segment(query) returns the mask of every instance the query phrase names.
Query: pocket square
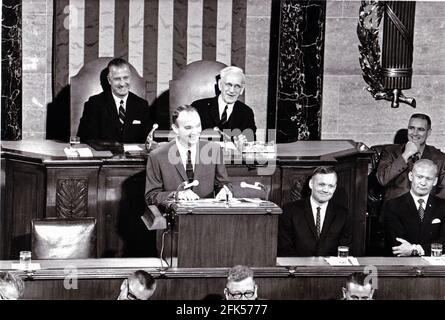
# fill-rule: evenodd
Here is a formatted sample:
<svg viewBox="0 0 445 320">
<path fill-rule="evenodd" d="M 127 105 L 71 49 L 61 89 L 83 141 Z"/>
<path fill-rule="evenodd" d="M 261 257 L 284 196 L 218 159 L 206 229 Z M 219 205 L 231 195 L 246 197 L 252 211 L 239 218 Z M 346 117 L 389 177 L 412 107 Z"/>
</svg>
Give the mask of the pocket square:
<svg viewBox="0 0 445 320">
<path fill-rule="evenodd" d="M 437 224 L 441 222 L 442 221 L 438 218 L 435 218 L 432 222 L 432 224 Z"/>
<path fill-rule="evenodd" d="M 133 120 L 132 124 L 141 124 L 141 121 L 139 120 Z"/>
</svg>

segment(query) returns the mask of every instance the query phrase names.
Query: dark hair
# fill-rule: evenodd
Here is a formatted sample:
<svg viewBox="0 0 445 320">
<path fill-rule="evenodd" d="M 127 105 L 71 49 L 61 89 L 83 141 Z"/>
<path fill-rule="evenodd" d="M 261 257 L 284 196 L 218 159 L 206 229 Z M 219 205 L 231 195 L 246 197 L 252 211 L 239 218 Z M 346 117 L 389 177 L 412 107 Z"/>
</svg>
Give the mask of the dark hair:
<svg viewBox="0 0 445 320">
<path fill-rule="evenodd" d="M 178 125 L 177 124 L 177 118 L 178 118 L 180 113 L 183 112 L 194 112 L 198 113 L 198 112 L 195 107 L 194 107 L 190 105 L 181 105 L 177 107 L 172 114 L 172 124 Z"/>
<path fill-rule="evenodd" d="M 313 177 L 317 174 L 329 174 L 333 173 L 337 175 L 337 174 L 333 167 L 331 166 L 320 166 L 316 168 L 315 168 L 312 174 L 312 178 Z"/>
<path fill-rule="evenodd" d="M 428 127 L 428 129 L 431 129 L 431 120 L 429 116 L 425 114 L 420 113 L 416 113 L 416 114 L 411 115 L 410 119 L 413 119 L 414 118 L 426 120 Z"/>
<path fill-rule="evenodd" d="M 143 270 L 136 270 L 133 275 L 138 281 L 141 284 L 148 290 L 152 290 L 156 282 L 154 278 L 150 274 Z"/>
<path fill-rule="evenodd" d="M 253 278 L 254 274 L 252 270 L 248 267 L 243 265 L 237 265 L 232 268 L 229 271 L 227 279 L 229 281 L 235 282 L 239 282 L 250 277 Z"/>
<path fill-rule="evenodd" d="M 348 276 L 346 283 L 348 285 L 349 283 L 353 283 L 360 286 L 364 286 L 368 284 L 369 284 L 369 282 L 367 278 L 367 274 L 365 274 L 362 272 L 355 272 Z M 366 280 L 366 284 L 365 282 Z"/>
<path fill-rule="evenodd" d="M 108 63 L 107 67 L 109 72 L 111 67 L 113 66 L 118 67 L 126 66 L 130 68 L 130 64 L 124 59 L 120 58 L 114 58 Z"/>
</svg>

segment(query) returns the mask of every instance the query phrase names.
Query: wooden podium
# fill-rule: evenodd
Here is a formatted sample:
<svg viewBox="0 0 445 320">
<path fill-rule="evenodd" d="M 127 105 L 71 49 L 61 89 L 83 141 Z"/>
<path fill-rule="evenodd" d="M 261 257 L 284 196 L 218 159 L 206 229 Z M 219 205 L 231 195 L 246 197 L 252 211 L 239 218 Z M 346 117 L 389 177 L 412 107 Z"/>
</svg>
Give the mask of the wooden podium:
<svg viewBox="0 0 445 320">
<path fill-rule="evenodd" d="M 171 206 L 174 216 L 174 222 L 177 233 L 177 243 L 178 267 L 231 267 L 240 264 L 257 267 L 276 267 L 278 222 L 278 215 L 282 212 L 281 208 L 272 202 L 255 199 L 237 199 L 228 203 L 211 199 L 201 199 L 193 202 L 177 202 Z"/>
</svg>

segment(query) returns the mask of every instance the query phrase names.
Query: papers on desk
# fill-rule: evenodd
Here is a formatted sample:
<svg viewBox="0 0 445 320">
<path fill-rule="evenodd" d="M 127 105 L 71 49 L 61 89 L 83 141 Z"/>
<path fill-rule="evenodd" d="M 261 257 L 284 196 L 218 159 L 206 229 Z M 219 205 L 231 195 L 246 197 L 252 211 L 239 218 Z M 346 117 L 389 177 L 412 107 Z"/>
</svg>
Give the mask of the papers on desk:
<svg viewBox="0 0 445 320">
<path fill-rule="evenodd" d="M 227 150 L 237 150 L 237 148 L 234 143 L 230 141 L 231 142 L 228 142 L 214 141 L 219 144 L 221 148 L 223 148 Z"/>
<path fill-rule="evenodd" d="M 357 259 L 358 258 L 352 257 L 345 258 L 332 256 L 330 257 L 325 257 L 324 259 L 332 266 L 358 266 L 360 265 Z"/>
<path fill-rule="evenodd" d="M 445 256 L 435 257 L 426 256 L 422 256 L 422 260 L 423 259 L 429 263 L 431 265 L 445 265 Z"/>
<path fill-rule="evenodd" d="M 11 265 L 11 269 L 27 271 L 40 270 L 41 268 L 40 263 L 30 263 L 26 268 L 24 264 L 16 263 L 12 263 Z"/>
<path fill-rule="evenodd" d="M 199 200 L 189 201 L 184 201 L 182 200 L 178 201 L 182 205 L 186 206 L 199 207 L 245 207 L 260 207 L 264 205 L 268 205 L 271 204 L 267 201 L 262 200 L 258 198 L 233 198 L 228 202 L 221 200 L 217 200 L 213 198 L 204 198 Z"/>
<path fill-rule="evenodd" d="M 93 157 L 93 153 L 92 153 L 91 149 L 87 148 L 73 148 L 69 147 L 71 148 L 64 148 L 64 152 L 66 156 L 71 158 L 74 157 L 74 158 L 79 157 Z"/>
<path fill-rule="evenodd" d="M 143 149 L 139 146 L 136 144 L 124 144 L 124 152 L 132 152 L 143 151 Z"/>
</svg>

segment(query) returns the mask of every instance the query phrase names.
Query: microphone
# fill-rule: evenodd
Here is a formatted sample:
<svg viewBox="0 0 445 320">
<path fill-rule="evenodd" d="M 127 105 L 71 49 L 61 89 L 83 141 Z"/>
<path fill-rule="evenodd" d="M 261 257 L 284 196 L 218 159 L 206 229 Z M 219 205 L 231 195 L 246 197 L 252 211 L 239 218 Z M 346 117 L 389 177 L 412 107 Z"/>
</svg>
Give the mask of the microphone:
<svg viewBox="0 0 445 320">
<path fill-rule="evenodd" d="M 154 132 L 159 126 L 157 123 L 154 123 L 150 132 L 148 133 L 145 144 L 145 147 L 147 151 L 148 153 L 152 145 L 153 140 L 153 136 Z"/>
<path fill-rule="evenodd" d="M 219 127 L 215 126 L 213 129 L 213 130 L 218 132 L 223 138 L 224 142 L 227 140 L 227 141 L 231 141 L 231 137 L 222 131 Z"/>
<path fill-rule="evenodd" d="M 265 190 L 265 186 L 261 183 L 260 182 L 256 182 L 253 184 L 249 184 L 243 181 L 240 183 L 240 187 L 243 188 L 249 188 L 259 190 Z"/>
</svg>

